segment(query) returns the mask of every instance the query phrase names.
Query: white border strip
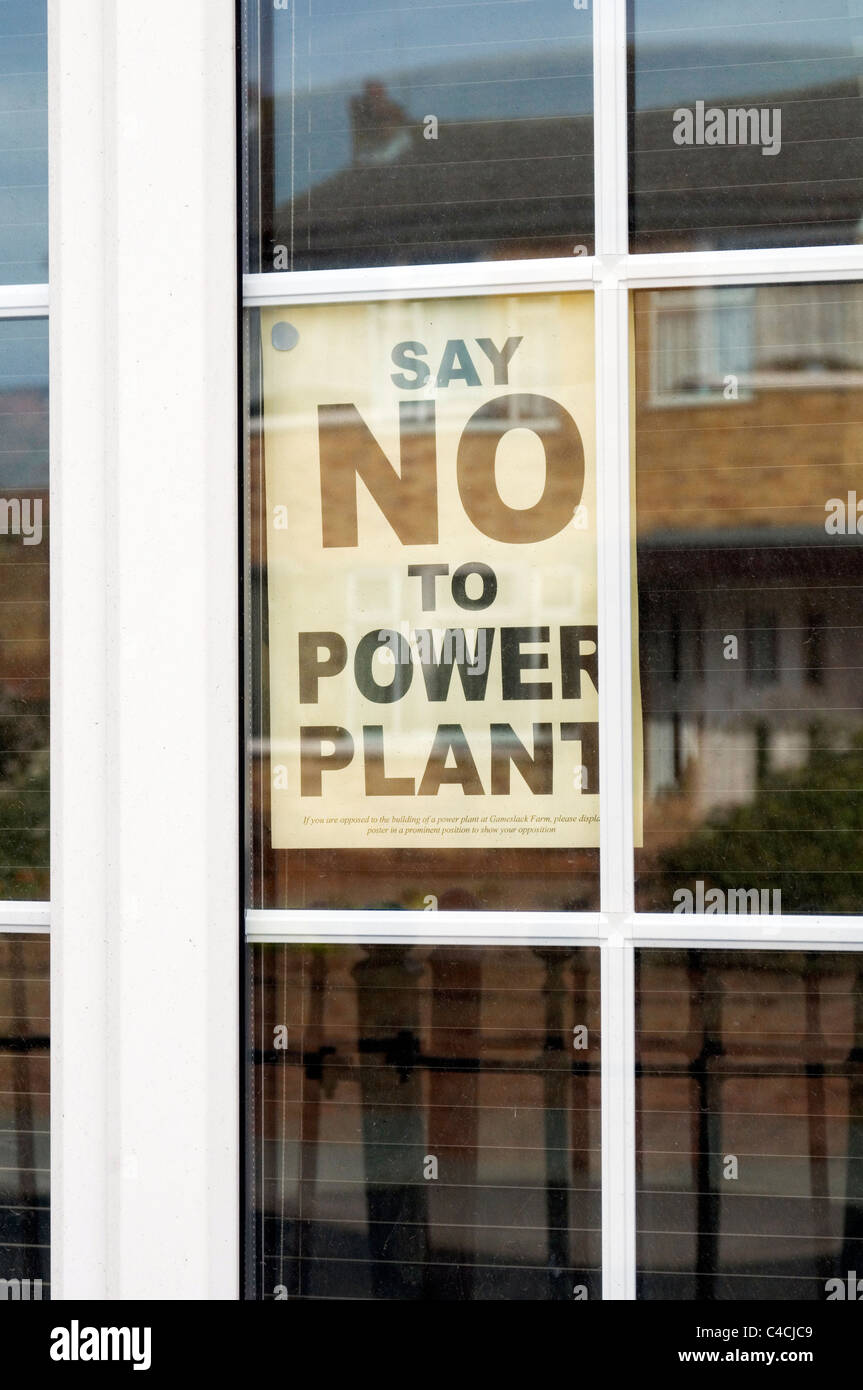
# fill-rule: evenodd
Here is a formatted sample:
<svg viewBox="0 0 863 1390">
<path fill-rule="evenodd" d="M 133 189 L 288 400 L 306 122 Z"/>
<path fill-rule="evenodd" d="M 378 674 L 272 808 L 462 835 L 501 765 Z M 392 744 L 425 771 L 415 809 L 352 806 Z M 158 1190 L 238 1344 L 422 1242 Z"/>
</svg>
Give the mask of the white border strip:
<svg viewBox="0 0 863 1390">
<path fill-rule="evenodd" d="M 49 307 L 49 289 L 47 283 L 38 285 L 0 286 L 0 318 L 43 316 L 47 314 Z"/>
<path fill-rule="evenodd" d="M 371 911 L 285 910 L 254 909 L 246 912 L 246 939 L 248 943 L 276 943 L 327 942 L 357 944 L 423 944 L 428 942 L 474 944 L 490 946 L 497 944 L 552 944 L 597 945 L 604 934 L 605 926 L 599 914 L 393 911 L 386 913 Z"/>
<path fill-rule="evenodd" d="M 681 914 L 640 914 L 631 918 L 628 925 L 632 939 L 637 946 L 684 947 L 711 949 L 747 946 L 757 949 L 830 950 L 838 949 L 863 950 L 863 920 L 859 917 L 741 915 Z"/>
<path fill-rule="evenodd" d="M 614 925 L 603 937 L 601 956 L 602 1294 L 603 1300 L 634 1300 L 636 1281 L 636 1203 L 633 951 L 627 940 L 629 916 L 634 910 L 632 689 L 630 548 L 629 325 L 628 294 L 617 269 L 628 250 L 626 0 L 602 0 L 594 5 L 596 292 L 597 508 L 599 657 L 600 841 L 601 907 Z"/>
<path fill-rule="evenodd" d="M 602 914 L 467 912 L 399 912 L 253 909 L 245 912 L 246 943 L 294 943 L 328 941 L 358 944 L 387 943 L 468 942 L 485 945 L 500 943 L 600 945 L 618 948 L 650 946 L 718 949 L 748 945 L 755 949 L 832 950 L 845 949 L 863 951 L 863 919 L 858 917 L 680 914 L 634 914 L 609 916 Z M 48 905 L 34 904 L 31 911 L 35 929 L 47 929 Z M 23 917 L 8 905 L 8 924 L 19 924 Z M 0 915 L 0 931 L 7 925 L 7 918 Z"/>
<path fill-rule="evenodd" d="M 729 284 L 806 282 L 835 279 L 852 280 L 863 278 L 863 245 L 834 247 L 648 254 L 627 255 L 617 262 L 612 272 L 619 281 L 630 288 L 655 288 Z"/>
<path fill-rule="evenodd" d="M 391 298 L 450 297 L 510 293 L 561 292 L 581 287 L 589 288 L 596 274 L 593 258 L 574 256 L 570 259 L 554 258 L 499 262 L 481 262 L 336 270 L 281 272 L 247 275 L 242 278 L 245 307 L 264 307 L 271 304 L 288 304 L 371 301 Z"/>
<path fill-rule="evenodd" d="M 863 247 L 859 246 L 647 254 L 604 253 L 598 256 L 481 263 L 268 273 L 243 276 L 244 304 L 250 308 L 276 304 L 358 302 L 392 298 L 452 297 L 509 293 L 567 292 L 605 283 L 630 289 L 863 279 Z M 46 285 L 0 291 L 0 313 L 45 313 L 49 307 Z M 616 219 L 605 208 L 609 240 L 622 236 L 619 199 Z M 604 184 L 605 204 L 610 201 Z"/>
<path fill-rule="evenodd" d="M 45 902 L 29 902 L 5 901 L 0 904 L 0 933 L 33 933 L 44 934 L 50 931 L 50 904 Z"/>
<path fill-rule="evenodd" d="M 636 1285 L 635 1027 L 634 950 L 620 933 L 603 944 L 601 951 L 601 1079 L 603 1300 L 634 1300 Z"/>
<path fill-rule="evenodd" d="M 627 63 L 627 0 L 595 0 L 593 32 L 594 54 L 594 167 L 596 251 L 599 256 L 623 256 L 628 250 L 628 162 Z"/>
<path fill-rule="evenodd" d="M 238 690 L 235 13 L 233 0 L 48 1 L 52 289 L 51 309 L 51 602 L 52 936 L 51 1045 L 52 1295 L 61 1299 L 228 1300 L 239 1293 L 240 1167 Z M 189 525 L 153 527 L 153 516 L 190 518 Z"/>
</svg>

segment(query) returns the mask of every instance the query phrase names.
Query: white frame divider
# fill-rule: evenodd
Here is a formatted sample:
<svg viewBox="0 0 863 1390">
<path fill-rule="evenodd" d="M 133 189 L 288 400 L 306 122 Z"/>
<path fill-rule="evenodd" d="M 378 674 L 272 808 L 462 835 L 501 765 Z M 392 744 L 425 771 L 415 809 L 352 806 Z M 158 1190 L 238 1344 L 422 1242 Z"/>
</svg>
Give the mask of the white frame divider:
<svg viewBox="0 0 863 1390">
<path fill-rule="evenodd" d="M 49 309 L 49 289 L 47 284 L 0 286 L 0 318 L 46 317 Z"/>
<path fill-rule="evenodd" d="M 49 0 L 49 77 L 51 288 L 52 1084 L 52 1295 L 61 1299 L 236 1299 L 239 1295 L 239 982 L 237 348 L 236 50 L 234 0 Z"/>
</svg>

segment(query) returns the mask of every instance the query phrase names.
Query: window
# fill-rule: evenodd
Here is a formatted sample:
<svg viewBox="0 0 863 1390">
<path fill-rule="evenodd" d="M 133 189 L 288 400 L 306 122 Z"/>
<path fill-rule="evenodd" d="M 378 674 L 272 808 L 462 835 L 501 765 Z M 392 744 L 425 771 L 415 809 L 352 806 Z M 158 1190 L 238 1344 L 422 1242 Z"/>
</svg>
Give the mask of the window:
<svg viewBox="0 0 863 1390">
<path fill-rule="evenodd" d="M 587 1299 L 601 1297 L 599 1154 L 599 988 L 597 951 L 560 948 L 338 947 L 254 946 L 251 989 L 257 1201 L 252 1215 L 256 1255 L 248 1277 L 258 1298 Z"/>
<path fill-rule="evenodd" d="M 373 0 L 351 5 L 247 5 L 251 269 L 267 271 L 582 255 L 593 251 L 593 103 L 592 24 L 589 9 L 536 0 L 529 4 L 501 0 L 456 5 L 440 0 L 418 7 L 404 0 L 384 10 Z"/>
<path fill-rule="evenodd" d="M 855 1264 L 856 977 L 863 947 L 858 656 L 861 288 L 858 7 L 824 15 L 773 0 L 717 8 L 678 0 L 369 6 L 242 5 L 245 361 L 246 951 L 246 1298 L 824 1299 Z"/>
<path fill-rule="evenodd" d="M 632 246 L 635 251 L 678 251 L 748 247 L 825 246 L 859 241 L 862 187 L 855 169 L 855 141 L 860 135 L 859 93 L 861 16 L 856 4 L 816 12 L 803 0 L 784 3 L 732 0 L 719 11 L 707 0 L 629 0 L 628 36 L 633 102 L 630 133 Z"/>
<path fill-rule="evenodd" d="M 861 633 L 857 602 L 860 563 L 856 532 L 835 520 L 841 504 L 844 519 L 859 450 L 858 383 L 842 369 L 836 376 L 795 368 L 780 396 L 758 384 L 744 400 L 733 393 L 699 397 L 670 415 L 649 392 L 657 321 L 648 295 L 636 299 L 636 410 L 639 643 L 648 765 L 644 846 L 637 852 L 639 905 L 644 910 L 671 910 L 676 891 L 693 891 L 695 882 L 723 888 L 746 885 L 779 891 L 784 911 L 859 912 L 860 865 L 854 833 L 855 766 L 863 710 L 846 685 Z M 812 287 L 757 285 L 754 303 L 774 325 L 808 324 L 818 340 L 811 352 L 804 338 L 772 350 L 823 359 L 827 306 L 834 326 L 850 331 L 859 297 L 856 285 L 819 285 L 813 313 Z M 688 635 L 696 602 L 703 608 L 704 682 L 683 684 L 672 657 L 657 659 L 669 642 Z M 730 290 L 714 289 L 699 314 L 707 320 L 703 335 L 693 319 L 693 340 L 716 341 L 711 326 Z M 852 359 L 857 345 L 835 335 L 829 353 L 835 363 Z M 808 606 L 815 594 L 824 605 L 815 623 Z M 662 746 L 674 732 L 673 768 Z M 688 595 L 685 620 L 679 607 L 682 590 Z M 675 791 L 675 810 L 670 814 L 668 788 Z M 665 300 L 688 292 L 667 290 Z"/>
<path fill-rule="evenodd" d="M 49 1228 L 49 945 L 48 941 L 49 859 L 49 547 L 47 246 L 48 237 L 46 5 L 43 0 L 10 0 L 0 7 L 0 577 L 0 1053 L 0 1286 L 6 1298 L 47 1299 L 50 1295 Z"/>
<path fill-rule="evenodd" d="M 860 1238 L 858 1181 L 860 973 L 859 953 L 639 951 L 637 988 L 639 1272 L 639 1297 L 651 1299 L 726 1300 L 820 1300 L 855 1269 Z"/>
</svg>

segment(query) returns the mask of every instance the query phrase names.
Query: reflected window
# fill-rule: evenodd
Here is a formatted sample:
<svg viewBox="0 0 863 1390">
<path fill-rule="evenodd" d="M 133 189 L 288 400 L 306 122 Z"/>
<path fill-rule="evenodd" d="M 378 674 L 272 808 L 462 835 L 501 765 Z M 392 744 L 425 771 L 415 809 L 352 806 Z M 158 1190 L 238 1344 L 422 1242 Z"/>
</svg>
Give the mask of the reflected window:
<svg viewBox="0 0 863 1390">
<path fill-rule="evenodd" d="M 863 958 L 859 953 L 638 951 L 636 992 L 638 1297 L 646 1299 L 719 1300 L 833 1300 L 844 1297 L 850 1272 L 860 1270 L 863 1259 Z"/>
<path fill-rule="evenodd" d="M 857 913 L 863 904 L 863 844 L 859 800 L 863 761 L 863 708 L 855 672 L 863 662 L 862 551 L 857 526 L 857 479 L 863 434 L 863 333 L 860 329 L 861 291 L 855 283 L 811 286 L 760 286 L 739 290 L 641 292 L 635 296 L 636 382 L 636 495 L 639 647 L 645 754 L 644 847 L 636 851 L 638 907 L 649 911 L 688 911 L 701 893 L 702 910 L 720 911 L 721 895 L 737 889 L 768 895 L 781 911 Z M 704 340 L 714 355 L 710 375 L 686 375 L 687 345 Z M 672 343 L 666 328 L 683 316 L 685 339 Z"/>
<path fill-rule="evenodd" d="M 359 1298 L 449 1300 L 581 1300 L 601 1298 L 599 953 L 590 949 L 267 945 L 252 947 L 251 1008 L 254 1180 L 249 1210 L 248 1294 L 259 1299 Z"/>
<path fill-rule="evenodd" d="M 403 0 L 384 9 L 374 0 L 358 0 L 352 5 L 319 0 L 314 6 L 246 0 L 245 37 L 248 78 L 247 172 L 250 194 L 250 270 L 268 271 L 593 254 L 593 139 L 592 14 L 589 7 L 562 6 L 549 0 L 432 0 L 419 6 Z"/>
<path fill-rule="evenodd" d="M 731 0 L 719 7 L 711 0 L 629 0 L 631 244 L 635 251 L 675 251 L 858 243 L 863 212 L 863 181 L 858 164 L 863 129 L 863 100 L 861 96 L 863 13 L 858 4 L 832 3 L 815 8 L 806 0 Z"/>
<path fill-rule="evenodd" d="M 749 614 L 745 627 L 746 649 L 746 673 L 749 683 L 755 685 L 771 685 L 778 679 L 779 663 L 779 650 L 777 620 L 776 614 L 771 611 L 757 611 Z"/>
</svg>

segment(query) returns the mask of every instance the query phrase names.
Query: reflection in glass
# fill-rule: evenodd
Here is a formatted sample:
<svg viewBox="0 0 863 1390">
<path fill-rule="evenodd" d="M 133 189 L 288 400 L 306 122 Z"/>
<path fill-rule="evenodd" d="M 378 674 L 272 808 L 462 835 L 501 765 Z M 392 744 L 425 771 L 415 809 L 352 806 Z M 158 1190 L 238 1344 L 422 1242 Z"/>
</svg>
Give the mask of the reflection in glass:
<svg viewBox="0 0 863 1390">
<path fill-rule="evenodd" d="M 638 1297 L 649 1299 L 720 1300 L 743 1299 L 839 1299 L 847 1297 L 849 1272 L 863 1270 L 863 959 L 859 954 L 654 950 L 637 953 L 637 1011 Z"/>
<path fill-rule="evenodd" d="M 0 1299 L 36 1300 L 49 1298 L 49 943 L 46 936 L 0 936 Z"/>
<path fill-rule="evenodd" d="M 251 270 L 303 269 L 589 254 L 593 248 L 592 16 L 590 8 L 541 0 L 429 0 L 420 6 L 405 0 L 383 9 L 377 0 L 283 6 L 248 0 L 246 30 L 249 107 L 247 124 Z"/>
<path fill-rule="evenodd" d="M 814 6 L 807 0 L 688 0 L 629 0 L 631 218 L 632 248 L 637 251 L 727 249 L 736 247 L 820 245 L 859 242 L 863 202 L 860 151 L 863 138 L 863 11 L 857 0 Z"/>
<path fill-rule="evenodd" d="M 636 297 L 636 402 L 638 613 L 645 758 L 644 848 L 636 853 L 638 908 L 653 911 L 858 913 L 863 905 L 863 708 L 863 543 L 857 531 L 857 495 L 863 423 L 863 287 L 855 283 L 645 292 Z"/>
<path fill-rule="evenodd" d="M 370 947 L 266 945 L 253 947 L 251 992 L 253 1173 L 246 1287 L 255 1298 L 526 1299 L 600 1298 L 599 954 L 594 950 L 562 948 Z"/>
<path fill-rule="evenodd" d="M 47 33 L 46 0 L 4 0 L 0 7 L 0 284 L 42 284 L 48 281 L 47 82 Z"/>
<path fill-rule="evenodd" d="M 49 900 L 49 815 L 48 422 L 48 326 L 44 319 L 0 320 L 0 575 L 3 581 L 0 608 L 0 898 Z"/>
</svg>

